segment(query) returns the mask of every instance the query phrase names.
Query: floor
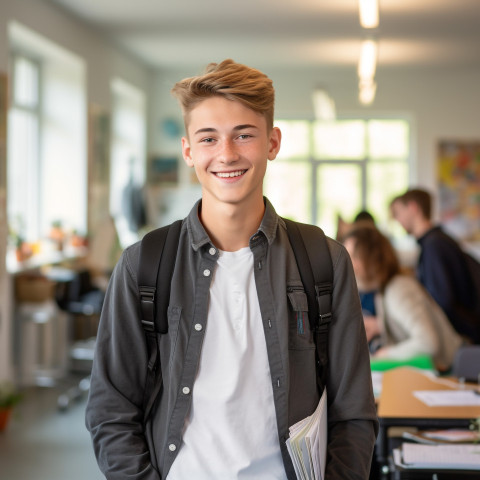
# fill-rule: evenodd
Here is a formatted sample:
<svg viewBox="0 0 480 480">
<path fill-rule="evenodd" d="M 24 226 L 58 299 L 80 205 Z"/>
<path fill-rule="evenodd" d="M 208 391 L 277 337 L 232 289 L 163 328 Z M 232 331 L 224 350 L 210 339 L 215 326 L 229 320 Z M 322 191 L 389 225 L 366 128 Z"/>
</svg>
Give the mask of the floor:
<svg viewBox="0 0 480 480">
<path fill-rule="evenodd" d="M 25 390 L 22 402 L 16 408 L 6 431 L 0 433 L 0 480 L 101 480 L 105 478 L 98 469 L 88 433 L 84 425 L 85 396 L 72 403 L 67 410 L 62 411 L 57 408 L 57 397 L 68 385 L 62 384 L 55 387 L 32 387 Z"/>
</svg>

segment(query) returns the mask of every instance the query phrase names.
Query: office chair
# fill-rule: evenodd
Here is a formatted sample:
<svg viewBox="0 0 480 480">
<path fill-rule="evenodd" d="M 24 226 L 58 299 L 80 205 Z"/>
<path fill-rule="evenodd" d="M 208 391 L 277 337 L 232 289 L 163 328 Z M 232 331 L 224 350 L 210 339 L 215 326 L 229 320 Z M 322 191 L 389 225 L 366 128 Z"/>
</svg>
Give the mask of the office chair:
<svg viewBox="0 0 480 480">
<path fill-rule="evenodd" d="M 480 345 L 464 345 L 457 350 L 452 367 L 452 374 L 458 378 L 463 378 L 467 381 L 476 383 L 480 381 Z"/>
<path fill-rule="evenodd" d="M 92 367 L 95 342 L 96 329 L 103 304 L 104 292 L 93 284 L 90 271 L 85 269 L 74 273 L 68 281 L 58 283 L 55 296 L 58 307 L 68 313 L 72 319 L 72 336 L 74 340 L 69 350 L 69 370 L 73 373 L 88 373 L 79 382 L 58 397 L 57 404 L 59 409 L 66 410 L 73 401 L 79 399 L 89 388 L 91 367 Z"/>
</svg>

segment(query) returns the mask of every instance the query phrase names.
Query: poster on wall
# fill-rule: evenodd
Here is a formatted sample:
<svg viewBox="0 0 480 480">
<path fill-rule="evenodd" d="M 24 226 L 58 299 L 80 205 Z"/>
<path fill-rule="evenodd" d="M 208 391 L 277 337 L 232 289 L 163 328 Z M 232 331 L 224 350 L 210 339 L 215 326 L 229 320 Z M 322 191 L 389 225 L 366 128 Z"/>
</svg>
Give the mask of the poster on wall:
<svg viewBox="0 0 480 480">
<path fill-rule="evenodd" d="M 7 136 L 7 113 L 8 109 L 7 102 L 7 75 L 0 72 L 0 189 L 6 189 L 6 158 Z"/>
<path fill-rule="evenodd" d="M 9 300 L 6 293 L 7 290 L 5 285 L 6 277 L 4 273 L 6 269 L 7 240 L 8 234 L 6 204 L 6 195 L 7 153 L 7 117 L 8 107 L 7 103 L 8 99 L 7 95 L 8 79 L 6 73 L 0 72 L 0 293 L 0 310 L 0 334 L 2 331 L 2 318 L 6 318 L 5 315 L 8 310 Z"/>
<path fill-rule="evenodd" d="M 163 184 L 177 184 L 179 180 L 179 161 L 177 156 L 170 156 L 152 155 L 149 162 L 148 179 L 149 183 L 154 184 L 162 183 Z"/>
<path fill-rule="evenodd" d="M 473 141 L 443 140 L 438 143 L 438 166 L 439 206 L 440 222 L 454 235 L 461 240 L 470 241 L 480 241 L 480 140 Z"/>
<path fill-rule="evenodd" d="M 110 151 L 110 115 L 108 111 L 102 107 L 95 104 L 90 104 L 88 111 L 89 147 L 88 151 L 89 193 L 89 201 L 88 228 L 89 232 L 94 232 L 98 226 L 109 219 Z"/>
</svg>

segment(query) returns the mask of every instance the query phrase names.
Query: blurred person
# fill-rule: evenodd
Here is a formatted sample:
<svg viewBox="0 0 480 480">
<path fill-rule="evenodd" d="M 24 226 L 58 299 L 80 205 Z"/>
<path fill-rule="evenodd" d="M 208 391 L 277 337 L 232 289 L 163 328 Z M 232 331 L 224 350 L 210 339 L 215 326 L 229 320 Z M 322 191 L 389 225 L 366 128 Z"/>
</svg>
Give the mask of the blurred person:
<svg viewBox="0 0 480 480">
<path fill-rule="evenodd" d="M 359 224 L 363 224 L 373 226 L 375 226 L 375 219 L 369 211 L 365 210 L 360 210 L 355 216 L 352 223 L 346 222 L 339 214 L 338 218 L 336 239 L 341 242 L 342 242 L 348 232 L 354 227 Z M 359 290 L 362 312 L 365 317 L 376 315 L 374 298 L 377 290 L 371 290 L 367 291 Z M 380 347 L 381 336 L 377 335 L 368 339 L 369 349 L 372 354 Z"/>
<path fill-rule="evenodd" d="M 168 480 L 187 479 L 295 479 L 295 472 L 285 444 L 290 426 L 313 413 L 319 401 L 314 334 L 308 321 L 299 324 L 298 313 L 308 317 L 308 303 L 284 222 L 263 194 L 263 180 L 268 161 L 274 160 L 280 148 L 281 131 L 273 125 L 274 91 L 271 79 L 258 70 L 228 60 L 208 65 L 204 74 L 177 82 L 172 92 L 182 105 L 186 134 L 182 139 L 182 154 L 187 165 L 195 169 L 203 194 L 181 226 L 175 268 L 171 281 L 168 332 L 160 336 L 159 349 L 163 387 L 145 425 L 143 407 L 147 361 L 147 350 L 140 315 L 136 273 L 139 261 L 139 243 L 126 249 L 112 276 L 100 322 L 86 416 L 99 466 L 108 479 Z M 373 395 L 366 339 L 351 260 L 343 246 L 329 238 L 328 245 L 333 265 L 332 315 L 328 341 L 328 430 L 325 480 L 362 480 L 368 478 L 378 424 Z M 299 300 L 293 308 L 291 287 Z"/>
<path fill-rule="evenodd" d="M 445 233 L 440 225 L 434 225 L 431 219 L 432 213 L 432 196 L 428 191 L 418 188 L 409 190 L 393 199 L 390 204 L 392 216 L 400 223 L 407 233 L 413 235 L 420 247 L 420 254 L 416 270 L 417 277 L 436 302 L 441 306 L 456 331 L 472 343 L 480 343 L 480 319 L 475 310 L 475 303 L 480 292 L 476 291 L 467 263 L 466 255 L 459 244 L 452 237 Z"/>
<path fill-rule="evenodd" d="M 374 225 L 375 225 L 375 220 L 374 216 L 368 211 L 366 210 L 362 210 L 358 212 L 354 218 L 354 224 L 361 221 L 370 222 Z"/>
<path fill-rule="evenodd" d="M 406 359 L 420 355 L 429 355 L 440 371 L 447 371 L 452 363 L 456 351 L 462 343 L 461 337 L 455 332 L 442 310 L 414 277 L 402 273 L 395 250 L 389 240 L 375 227 L 363 224 L 353 227 L 344 237 L 344 244 L 351 257 L 358 286 L 360 291 L 375 291 L 374 305 L 376 315 L 365 315 L 364 320 L 368 341 L 379 335 L 381 346 L 373 355 L 374 358 L 383 358 Z"/>
<path fill-rule="evenodd" d="M 340 214 L 337 215 L 337 224 L 336 241 L 342 242 L 344 236 L 348 231 L 350 229 L 359 222 L 364 222 L 368 223 L 372 225 L 376 225 L 374 216 L 370 212 L 366 210 L 360 210 L 355 216 L 352 222 L 348 222 L 342 218 Z"/>
</svg>

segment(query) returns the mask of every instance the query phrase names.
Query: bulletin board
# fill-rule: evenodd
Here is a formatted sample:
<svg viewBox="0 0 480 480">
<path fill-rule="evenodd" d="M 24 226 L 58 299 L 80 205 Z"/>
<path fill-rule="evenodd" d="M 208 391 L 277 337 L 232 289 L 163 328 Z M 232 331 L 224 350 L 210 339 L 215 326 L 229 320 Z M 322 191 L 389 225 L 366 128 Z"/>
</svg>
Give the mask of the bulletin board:
<svg viewBox="0 0 480 480">
<path fill-rule="evenodd" d="M 0 339 L 2 336 L 2 318 L 5 318 L 8 311 L 9 300 L 7 297 L 7 287 L 6 289 L 7 276 L 5 275 L 6 267 L 7 241 L 8 233 L 7 211 L 6 206 L 7 198 L 6 181 L 7 171 L 7 123 L 8 101 L 8 76 L 4 73 L 0 71 Z M 5 335 L 5 329 L 3 329 L 3 335 Z M 7 357 L 3 357 L 0 361 L 2 361 Z"/>
<path fill-rule="evenodd" d="M 473 141 L 455 140 L 443 140 L 438 143 L 438 167 L 439 205 L 440 222 L 460 239 L 468 241 L 480 241 L 480 140 Z"/>
<path fill-rule="evenodd" d="M 95 104 L 90 104 L 88 110 L 88 172 L 89 176 L 88 183 L 89 208 L 88 215 L 88 229 L 89 233 L 93 233 L 110 219 L 109 205 L 110 185 L 110 112 L 103 107 Z"/>
<path fill-rule="evenodd" d="M 0 189 L 6 188 L 6 157 L 7 135 L 7 114 L 8 108 L 7 101 L 8 103 L 7 88 L 7 75 L 0 72 Z"/>
</svg>

